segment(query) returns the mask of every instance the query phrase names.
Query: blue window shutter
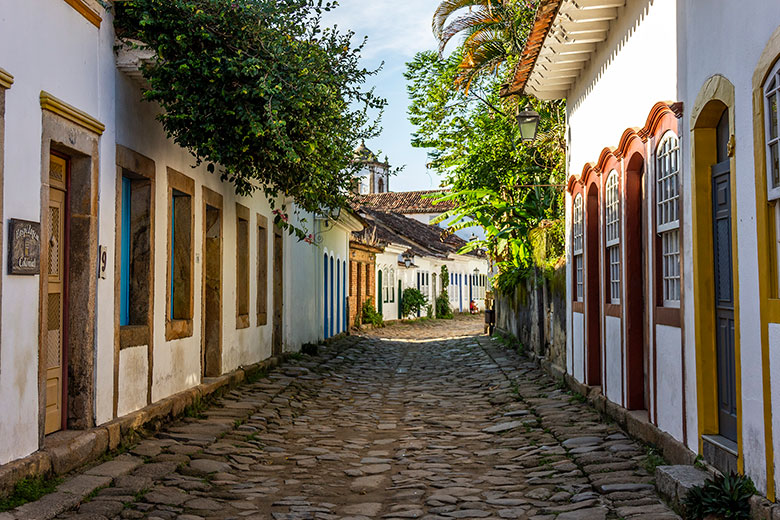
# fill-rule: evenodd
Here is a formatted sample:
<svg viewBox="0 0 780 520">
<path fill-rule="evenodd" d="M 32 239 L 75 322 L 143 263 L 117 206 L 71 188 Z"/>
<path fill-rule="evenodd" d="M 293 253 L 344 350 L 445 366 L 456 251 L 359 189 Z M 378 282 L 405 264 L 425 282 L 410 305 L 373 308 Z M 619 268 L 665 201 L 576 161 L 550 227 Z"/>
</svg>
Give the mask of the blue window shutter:
<svg viewBox="0 0 780 520">
<path fill-rule="evenodd" d="M 328 257 L 327 252 L 324 256 L 324 298 L 323 314 L 324 318 L 324 336 L 326 339 L 329 337 L 328 322 L 328 311 L 329 313 L 328 304 Z"/>
<path fill-rule="evenodd" d="M 129 301 L 130 279 L 130 260 L 131 234 L 130 230 L 131 220 L 131 179 L 122 176 L 121 209 L 121 246 L 120 269 L 120 326 L 129 325 Z"/>
<path fill-rule="evenodd" d="M 172 194 L 171 205 L 171 213 L 170 217 L 171 221 L 170 254 L 170 319 L 174 319 L 174 277 L 173 270 L 175 266 L 174 261 L 175 241 L 174 243 L 175 235 L 175 203 L 176 197 Z"/>
</svg>

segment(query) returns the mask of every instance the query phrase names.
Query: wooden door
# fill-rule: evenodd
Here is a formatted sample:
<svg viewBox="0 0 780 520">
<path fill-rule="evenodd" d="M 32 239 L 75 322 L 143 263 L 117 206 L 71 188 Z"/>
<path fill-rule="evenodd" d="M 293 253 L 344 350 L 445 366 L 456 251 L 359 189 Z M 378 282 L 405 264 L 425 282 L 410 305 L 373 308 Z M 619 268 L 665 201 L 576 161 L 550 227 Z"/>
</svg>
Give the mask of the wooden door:
<svg viewBox="0 0 780 520">
<path fill-rule="evenodd" d="M 213 377 L 221 375 L 221 361 L 222 351 L 221 347 L 222 283 L 222 217 L 220 209 L 207 205 L 205 206 L 204 223 L 205 234 L 204 245 L 204 344 L 203 375 L 207 377 Z"/>
<path fill-rule="evenodd" d="M 601 287 L 600 240 L 599 191 L 596 185 L 592 184 L 588 191 L 586 202 L 585 223 L 585 252 L 586 256 L 585 271 L 585 309 L 586 319 L 585 348 L 586 352 L 585 361 L 585 382 L 590 386 L 601 386 L 601 324 L 602 324 L 600 291 Z"/>
<path fill-rule="evenodd" d="M 715 307 L 717 371 L 719 409 L 719 428 L 721 436 L 737 441 L 737 417 L 735 351 L 735 326 L 732 259 L 731 196 L 729 159 L 712 167 L 713 219 L 713 248 L 715 283 Z"/>
<path fill-rule="evenodd" d="M 46 434 L 62 429 L 66 415 L 65 399 L 66 355 L 65 345 L 67 336 L 65 316 L 67 307 L 67 224 L 68 220 L 67 199 L 67 184 L 68 160 L 56 155 L 50 155 L 48 225 L 44 239 L 48 241 L 48 258 L 46 263 L 47 275 L 47 307 L 44 358 L 46 377 L 46 395 L 45 430 Z"/>
<path fill-rule="evenodd" d="M 282 353 L 283 335 L 283 279 L 284 274 L 283 263 L 284 258 L 283 249 L 283 238 L 282 231 L 278 227 L 274 227 L 273 254 L 273 318 L 272 343 L 273 355 L 279 355 Z"/>
</svg>

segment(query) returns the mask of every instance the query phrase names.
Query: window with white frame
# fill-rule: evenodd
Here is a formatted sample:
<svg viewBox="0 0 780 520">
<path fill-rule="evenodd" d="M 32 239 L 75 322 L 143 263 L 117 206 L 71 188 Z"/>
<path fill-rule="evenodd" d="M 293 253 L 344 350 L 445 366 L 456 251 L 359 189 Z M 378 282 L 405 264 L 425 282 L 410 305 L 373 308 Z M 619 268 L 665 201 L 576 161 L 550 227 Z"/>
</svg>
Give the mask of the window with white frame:
<svg viewBox="0 0 780 520">
<path fill-rule="evenodd" d="M 767 193 L 769 202 L 772 210 L 769 218 L 774 220 L 775 241 L 774 248 L 774 259 L 780 258 L 780 202 L 780 152 L 780 61 L 778 61 L 769 75 L 764 87 L 766 132 L 765 131 L 766 147 Z M 780 263 L 775 259 L 776 279 L 780 281 Z M 780 287 L 773 287 L 775 298 L 780 291 Z"/>
<path fill-rule="evenodd" d="M 606 241 L 609 283 L 608 286 L 609 290 L 608 299 L 611 304 L 620 304 L 620 203 L 618 174 L 614 169 L 609 175 L 606 182 L 605 191 L 605 215 Z"/>
<path fill-rule="evenodd" d="M 389 302 L 389 269 L 386 267 L 382 269 L 382 298 L 385 303 Z"/>
<path fill-rule="evenodd" d="M 574 199 L 573 205 L 572 226 L 572 246 L 575 283 L 575 301 L 582 302 L 584 295 L 584 275 L 583 242 L 583 198 L 581 194 L 577 194 Z"/>
<path fill-rule="evenodd" d="M 679 307 L 681 288 L 681 269 L 679 239 L 680 226 L 679 215 L 680 184 L 679 179 L 679 141 L 676 135 L 670 131 L 663 136 L 656 150 L 656 215 L 660 252 L 660 265 L 658 270 L 661 277 L 661 294 L 663 306 L 674 307 Z"/>
<path fill-rule="evenodd" d="M 389 302 L 395 302 L 395 269 L 390 269 L 388 278 L 389 292 Z"/>
</svg>

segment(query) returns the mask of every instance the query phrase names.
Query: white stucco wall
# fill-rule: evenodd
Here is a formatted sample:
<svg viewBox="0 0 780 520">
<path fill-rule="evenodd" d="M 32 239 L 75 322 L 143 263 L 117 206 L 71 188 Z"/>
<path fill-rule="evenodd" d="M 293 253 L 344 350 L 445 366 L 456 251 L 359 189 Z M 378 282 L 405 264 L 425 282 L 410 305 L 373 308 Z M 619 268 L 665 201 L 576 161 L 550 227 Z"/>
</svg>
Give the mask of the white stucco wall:
<svg viewBox="0 0 780 520">
<path fill-rule="evenodd" d="M 567 355 L 567 361 L 569 374 L 573 375 L 576 380 L 580 382 L 584 382 L 584 360 L 585 356 L 584 345 L 584 337 L 585 329 L 584 314 L 575 311 L 572 315 L 571 336 L 569 341 L 571 345 L 570 355 Z"/>
<path fill-rule="evenodd" d="M 606 377 L 602 383 L 602 387 L 608 399 L 618 404 L 623 405 L 623 370 L 622 347 L 622 319 L 611 316 L 605 317 L 605 332 L 604 336 L 605 350 L 605 356 L 603 369 Z"/>
<path fill-rule="evenodd" d="M 757 256 L 755 173 L 753 142 L 753 116 L 752 79 L 760 55 L 780 22 L 780 3 L 755 0 L 736 3 L 723 0 L 688 0 L 681 5 L 680 14 L 684 48 L 680 61 L 685 73 L 680 75 L 681 98 L 689 108 L 707 79 L 719 73 L 735 86 L 735 105 L 734 109 L 736 145 L 734 156 L 736 163 L 736 191 L 732 196 L 740 217 L 731 224 L 736 227 L 737 242 L 733 246 L 738 258 L 741 371 L 737 376 L 741 382 L 742 399 L 738 404 L 742 422 L 742 447 L 745 469 L 760 490 L 766 490 L 766 460 L 764 414 L 764 396 L 760 340 L 759 287 Z M 780 447 L 778 430 L 774 430 L 775 453 Z M 695 328 L 686 326 L 686 343 L 691 338 Z M 686 322 L 693 323 L 693 307 L 686 314 Z M 690 113 L 682 120 L 689 132 Z M 776 484 L 780 484 L 780 472 L 775 471 Z M 773 394 L 773 403 L 780 399 L 780 394 Z"/>
<path fill-rule="evenodd" d="M 682 417 L 682 384 L 683 378 L 681 360 L 681 332 L 679 328 L 659 325 L 656 328 L 656 355 L 657 373 L 658 423 L 659 428 L 667 432 L 681 443 L 683 439 Z"/>
<path fill-rule="evenodd" d="M 118 143 L 156 161 L 155 223 L 154 338 L 151 400 L 157 400 L 201 382 L 202 185 L 223 195 L 223 270 L 222 359 L 224 372 L 267 358 L 271 353 L 272 307 L 272 228 L 268 234 L 268 325 L 256 325 L 256 294 L 257 212 L 273 221 L 268 202 L 261 196 L 237 197 L 232 187 L 201 167 L 193 168 L 194 158 L 167 139 L 155 118 L 157 107 L 140 101 L 140 87 L 115 68 L 113 27 L 110 13 L 104 12 L 99 30 L 62 0 L 28 0 L 0 10 L 0 66 L 14 76 L 14 86 L 6 92 L 3 219 L 18 218 L 41 222 L 41 170 L 42 120 L 39 96 L 43 90 L 98 119 L 107 127 L 99 139 L 98 216 L 98 244 L 108 249 L 107 278 L 97 280 L 94 414 L 97 425 L 113 419 L 114 362 L 118 363 L 118 414 L 125 414 L 147 403 L 147 347 L 143 345 L 123 349 L 116 360 L 114 352 L 114 275 L 116 167 L 115 147 Z M 3 294 L 0 348 L 0 465 L 38 450 L 38 334 L 39 276 L 10 276 L 2 268 Z M 195 181 L 194 209 L 193 336 L 168 342 L 165 338 L 168 203 L 167 166 L 191 177 Z M 285 279 L 284 342 L 287 349 L 297 349 L 302 343 L 316 341 L 321 335 L 321 310 L 312 287 L 320 287 L 318 247 L 285 237 Z M 236 330 L 236 201 L 250 208 L 250 327 Z M 346 259 L 349 232 L 343 229 L 331 233 L 336 243 L 341 259 Z M 1 253 L 4 265 L 7 248 L 5 241 Z"/>
<path fill-rule="evenodd" d="M 589 64 L 583 70 L 569 97 L 567 106 L 571 145 L 569 167 L 569 174 L 579 174 L 587 162 L 595 162 L 604 147 L 616 147 L 624 129 L 643 126 L 652 107 L 657 101 L 674 100 L 677 94 L 676 54 L 677 44 L 675 37 L 676 17 L 676 2 L 671 0 L 633 0 L 620 10 L 620 18 L 610 24 L 608 39 L 599 45 Z"/>
<path fill-rule="evenodd" d="M 148 373 L 148 361 L 147 346 L 137 346 L 120 350 L 119 369 L 119 389 L 117 415 L 121 416 L 144 407 L 147 403 L 148 389 L 147 379 L 142 376 Z"/>
<path fill-rule="evenodd" d="M 39 222 L 41 218 L 41 146 L 42 122 L 39 94 L 44 90 L 92 115 L 107 126 L 99 147 L 101 170 L 114 164 L 112 128 L 114 119 L 111 82 L 103 73 L 107 64 L 114 61 L 109 41 L 114 40 L 110 30 L 99 30 L 64 2 L 52 0 L 32 0 L 5 5 L 0 11 L 0 66 L 14 76 L 14 85 L 6 92 L 3 223 L 4 228 L 9 218 L 20 218 Z M 38 322 L 39 276 L 12 276 L 3 268 L 2 334 L 0 340 L 0 438 L 14 442 L 0 442 L 0 464 L 26 455 L 38 449 Z M 110 397 L 98 395 L 96 412 L 100 418 L 111 405 Z M 98 283 L 98 306 L 108 303 L 106 283 Z M 106 366 L 109 353 L 101 347 L 97 353 L 97 367 Z M 98 371 L 97 384 L 113 383 L 113 375 Z M 98 343 L 102 346 L 112 333 L 98 330 Z M 5 267 L 7 250 L 5 241 L 2 253 Z M 102 89 L 95 87 L 103 81 Z M 108 21 L 103 27 L 111 27 Z"/>
</svg>

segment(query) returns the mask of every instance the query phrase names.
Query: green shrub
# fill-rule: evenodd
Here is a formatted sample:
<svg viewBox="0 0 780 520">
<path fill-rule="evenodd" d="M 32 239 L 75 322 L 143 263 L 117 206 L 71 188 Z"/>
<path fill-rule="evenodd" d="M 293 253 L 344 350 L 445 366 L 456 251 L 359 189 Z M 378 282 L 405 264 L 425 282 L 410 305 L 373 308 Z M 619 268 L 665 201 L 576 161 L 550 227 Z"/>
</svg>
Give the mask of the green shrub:
<svg viewBox="0 0 780 520">
<path fill-rule="evenodd" d="M 449 297 L 447 291 L 443 290 L 441 294 L 437 297 L 435 301 L 436 311 L 436 317 L 440 319 L 452 319 L 453 315 L 452 310 L 449 303 Z"/>
<path fill-rule="evenodd" d="M 430 304 L 426 306 L 426 316 L 428 319 L 432 319 L 433 317 L 433 305 Z"/>
<path fill-rule="evenodd" d="M 375 310 L 373 304 L 370 300 L 366 300 L 363 304 L 362 309 L 362 323 L 366 324 L 370 324 L 380 327 L 384 325 L 383 316 Z"/>
<path fill-rule="evenodd" d="M 408 317 L 413 316 L 419 313 L 427 302 L 426 298 L 417 288 L 407 288 L 403 290 L 402 303 L 402 317 Z"/>
<path fill-rule="evenodd" d="M 684 501 L 685 517 L 689 520 L 701 520 L 710 514 L 725 520 L 745 520 L 750 518 L 750 506 L 749 499 L 755 492 L 755 488 L 751 480 L 745 476 L 732 473 L 725 476 L 720 476 L 706 480 L 703 486 L 695 486 L 687 494 Z"/>
</svg>

